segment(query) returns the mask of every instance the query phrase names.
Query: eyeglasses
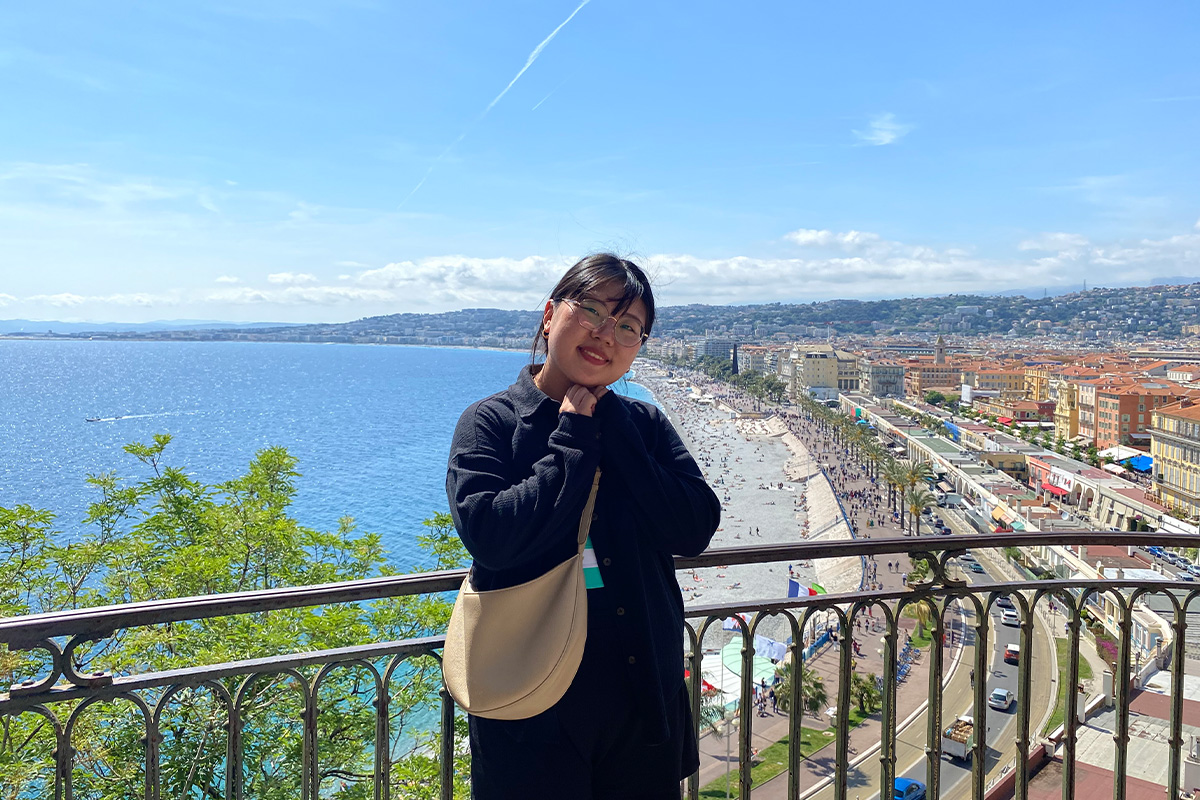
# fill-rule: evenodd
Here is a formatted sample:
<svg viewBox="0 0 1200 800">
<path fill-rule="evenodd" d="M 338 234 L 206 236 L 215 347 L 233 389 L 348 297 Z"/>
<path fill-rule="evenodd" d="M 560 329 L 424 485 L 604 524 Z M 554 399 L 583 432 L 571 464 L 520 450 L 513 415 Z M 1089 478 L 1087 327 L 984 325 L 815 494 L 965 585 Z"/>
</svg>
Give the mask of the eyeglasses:
<svg viewBox="0 0 1200 800">
<path fill-rule="evenodd" d="M 638 346 L 648 337 L 641 324 L 629 316 L 615 317 L 607 314 L 607 310 L 601 303 L 588 299 L 581 300 L 563 299 L 562 301 L 571 307 L 579 324 L 584 328 L 591 331 L 600 331 L 611 319 L 614 323 L 614 338 L 617 344 L 626 347 Z"/>
</svg>

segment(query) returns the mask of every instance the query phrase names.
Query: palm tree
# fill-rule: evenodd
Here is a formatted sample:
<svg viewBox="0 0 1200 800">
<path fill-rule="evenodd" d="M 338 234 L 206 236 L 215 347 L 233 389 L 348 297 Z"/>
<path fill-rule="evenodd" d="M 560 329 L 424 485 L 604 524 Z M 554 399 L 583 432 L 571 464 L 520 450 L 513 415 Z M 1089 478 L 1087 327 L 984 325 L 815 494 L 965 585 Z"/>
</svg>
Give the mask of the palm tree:
<svg viewBox="0 0 1200 800">
<path fill-rule="evenodd" d="M 888 485 L 889 495 L 889 507 L 893 510 L 897 510 L 897 497 L 899 492 L 904 485 L 906 472 L 903 463 L 893 458 L 888 458 L 882 470 L 883 478 Z"/>
<path fill-rule="evenodd" d="M 904 478 L 903 485 L 910 492 L 920 484 L 926 483 L 934 474 L 930 462 L 907 460 L 901 462 L 904 469 Z"/>
<path fill-rule="evenodd" d="M 919 638 L 923 635 L 924 629 L 928 626 L 932 616 L 932 610 L 927 602 L 923 601 L 905 606 L 904 615 L 915 619 L 917 624 L 915 631 L 916 637 Z M 910 582 L 912 579 L 912 572 L 910 572 Z M 925 577 L 922 575 L 917 578 Z"/>
<path fill-rule="evenodd" d="M 906 505 L 913 521 L 914 535 L 919 535 L 920 515 L 925 509 L 936 505 L 936 497 L 927 488 L 911 487 L 905 494 Z"/>
<path fill-rule="evenodd" d="M 873 672 L 865 676 L 855 673 L 851 677 L 851 683 L 850 692 L 851 696 L 858 705 L 860 713 L 865 714 L 873 713 L 881 699 L 881 693 L 876 684 L 876 676 Z"/>
<path fill-rule="evenodd" d="M 798 710 L 801 720 L 805 712 L 814 717 L 819 716 L 822 709 L 828 702 L 828 694 L 821 677 L 812 669 L 801 663 L 800 676 L 801 706 Z M 777 703 L 785 713 L 791 713 L 791 688 L 794 675 L 793 663 L 789 661 L 780 666 L 776 672 L 779 680 L 775 687 Z"/>
</svg>

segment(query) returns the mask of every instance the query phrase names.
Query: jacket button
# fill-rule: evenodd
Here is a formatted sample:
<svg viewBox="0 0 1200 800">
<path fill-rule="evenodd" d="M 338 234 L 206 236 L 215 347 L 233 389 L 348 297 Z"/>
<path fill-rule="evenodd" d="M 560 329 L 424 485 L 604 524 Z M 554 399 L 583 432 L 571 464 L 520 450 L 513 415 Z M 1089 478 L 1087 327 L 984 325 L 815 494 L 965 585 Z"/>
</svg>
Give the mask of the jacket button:
<svg viewBox="0 0 1200 800">
<path fill-rule="evenodd" d="M 633 656 L 629 656 L 628 658 L 628 662 L 631 666 L 632 665 L 636 663 L 636 658 Z"/>
<path fill-rule="evenodd" d="M 594 511 L 594 512 L 591 518 L 593 522 L 599 521 L 597 520 L 601 517 L 598 511 Z"/>
<path fill-rule="evenodd" d="M 615 610 L 618 616 L 622 616 L 626 613 L 623 607 L 619 607 Z"/>
<path fill-rule="evenodd" d="M 604 558 L 602 562 L 603 566 L 610 566 L 611 564 L 611 559 L 609 558 Z"/>
</svg>

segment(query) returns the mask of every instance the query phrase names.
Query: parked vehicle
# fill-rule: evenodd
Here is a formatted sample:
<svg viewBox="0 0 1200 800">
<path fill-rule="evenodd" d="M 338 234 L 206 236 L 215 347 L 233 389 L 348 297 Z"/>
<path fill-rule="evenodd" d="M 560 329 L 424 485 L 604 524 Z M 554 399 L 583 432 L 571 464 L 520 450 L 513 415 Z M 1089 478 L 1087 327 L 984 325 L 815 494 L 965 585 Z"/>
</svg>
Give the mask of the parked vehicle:
<svg viewBox="0 0 1200 800">
<path fill-rule="evenodd" d="M 893 800 L 925 800 L 927 790 L 925 784 L 917 780 L 905 778 L 895 778 L 893 786 Z"/>
<path fill-rule="evenodd" d="M 996 688 L 989 695 L 987 701 L 989 707 L 1003 711 L 1007 711 L 1013 704 L 1015 700 L 1015 694 L 1010 690 L 1002 688 Z"/>
<path fill-rule="evenodd" d="M 1191 573 L 1187 571 L 1181 571 L 1177 573 L 1177 578 L 1186 582 L 1192 582 L 1196 580 L 1196 577 Z"/>
<path fill-rule="evenodd" d="M 974 731 L 973 720 L 971 716 L 964 715 L 959 717 L 943 731 L 941 742 L 942 752 L 954 759 L 966 761 L 970 759 L 974 742 Z"/>
</svg>

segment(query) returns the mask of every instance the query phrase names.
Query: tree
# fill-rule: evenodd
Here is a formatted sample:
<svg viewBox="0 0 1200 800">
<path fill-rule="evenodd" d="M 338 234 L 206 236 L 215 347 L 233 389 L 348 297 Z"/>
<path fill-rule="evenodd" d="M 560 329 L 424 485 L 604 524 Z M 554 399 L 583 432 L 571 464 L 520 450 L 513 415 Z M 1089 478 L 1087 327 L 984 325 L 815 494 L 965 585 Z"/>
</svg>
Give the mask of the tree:
<svg viewBox="0 0 1200 800">
<path fill-rule="evenodd" d="M 296 461 L 284 448 L 266 447 L 255 456 L 244 476 L 209 486 L 166 462 L 168 435 L 156 435 L 151 444 L 133 443 L 124 450 L 138 460 L 144 477 L 127 482 L 111 472 L 87 478 L 100 496 L 89 508 L 84 535 L 69 538 L 53 527 L 53 515 L 24 506 L 0 511 L 0 615 L 13 616 L 156 599 L 354 580 L 391 573 L 377 534 L 360 533 L 348 516 L 332 532 L 308 529 L 288 514 L 295 493 Z M 429 635 L 445 629 L 450 603 L 437 596 L 413 596 L 366 603 L 283 610 L 127 629 L 75 653 L 81 672 L 144 673 Z M 374 680 L 359 666 L 330 670 L 317 698 L 321 796 L 367 797 L 375 755 Z M 243 701 L 245 794 L 277 800 L 300 796 L 298 769 L 303 743 L 295 683 L 285 675 L 255 683 Z M 164 797 L 224 796 L 225 710 L 210 688 L 200 687 L 181 692 L 162 716 L 161 781 Z M 72 741 L 78 752 L 73 779 L 76 796 L 116 800 L 140 795 L 141 727 L 131 723 L 129 702 L 90 706 Z M 392 784 L 394 796 L 433 798 L 439 789 L 435 734 L 413 723 L 414 713 L 437 699 L 441 668 L 429 658 L 412 661 L 390 693 Z M 17 787 L 3 797 L 40 798 L 53 789 L 30 782 L 39 764 L 52 763 L 45 719 L 25 714 L 5 719 L 0 744 L 0 787 Z M 467 561 L 448 514 L 436 514 L 418 539 L 427 559 L 422 569 L 452 569 Z M 5 652 L 0 659 L 0 683 L 6 686 L 38 670 L 25 652 Z M 469 768 L 465 749 L 452 765 L 456 794 L 465 795 Z M 223 680 L 225 691 L 236 692 L 241 675 Z M 65 702 L 54 709 L 64 720 L 73 704 Z"/>
<path fill-rule="evenodd" d="M 801 706 L 799 710 L 802 716 L 804 712 L 817 717 L 828 702 L 828 694 L 821 677 L 812 669 L 802 663 L 800 668 L 801 684 Z M 786 714 L 791 712 L 791 686 L 795 673 L 792 662 L 788 661 L 775 670 L 779 680 L 775 687 L 777 703 Z"/>
<path fill-rule="evenodd" d="M 865 676 L 855 672 L 851 677 L 850 695 L 852 699 L 858 706 L 860 713 L 866 715 L 874 712 L 878 707 L 883 696 L 877 685 L 877 677 L 873 672 Z"/>
<path fill-rule="evenodd" d="M 920 535 L 920 516 L 924 510 L 937 504 L 936 497 L 927 488 L 914 487 L 907 490 L 905 497 L 905 502 L 913 523 L 913 529 L 914 535 Z"/>
<path fill-rule="evenodd" d="M 936 391 L 928 391 L 924 397 L 924 401 L 930 405 L 939 406 L 946 402 L 946 397 L 943 393 Z"/>
</svg>

